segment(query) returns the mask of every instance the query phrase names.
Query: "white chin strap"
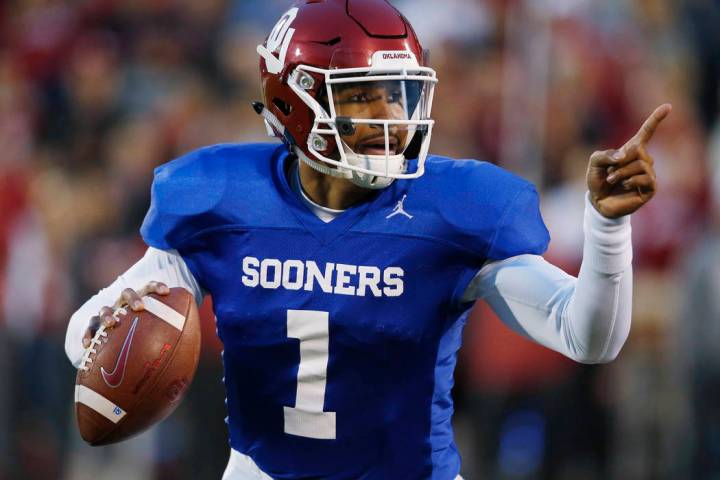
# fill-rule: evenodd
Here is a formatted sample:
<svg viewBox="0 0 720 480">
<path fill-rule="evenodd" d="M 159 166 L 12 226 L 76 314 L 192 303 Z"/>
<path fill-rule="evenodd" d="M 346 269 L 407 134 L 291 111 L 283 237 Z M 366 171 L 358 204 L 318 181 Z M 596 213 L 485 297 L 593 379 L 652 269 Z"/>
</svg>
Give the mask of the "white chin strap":
<svg viewBox="0 0 720 480">
<path fill-rule="evenodd" d="M 341 167 L 333 168 L 321 162 L 310 158 L 299 147 L 295 146 L 292 148 L 299 159 L 318 172 L 334 177 L 347 179 L 357 186 L 368 189 L 380 189 L 385 188 L 392 184 L 394 179 L 389 177 L 372 175 L 351 170 Z M 381 170 L 385 168 L 385 156 L 374 156 L 360 155 L 349 152 L 346 155 L 347 160 L 350 165 L 361 167 L 370 170 Z M 402 173 L 405 166 L 405 160 L 403 155 L 394 155 L 389 158 L 388 173 Z"/>
<path fill-rule="evenodd" d="M 352 166 L 361 168 L 377 172 L 381 172 L 387 169 L 387 173 L 392 174 L 400 174 L 404 172 L 405 166 L 405 157 L 402 155 L 392 155 L 388 157 L 376 155 L 364 155 L 353 152 L 347 145 L 343 144 L 346 156 L 347 163 Z M 352 177 L 351 181 L 355 184 L 364 188 L 373 189 L 380 189 L 385 188 L 394 182 L 394 178 L 385 176 L 363 173 L 352 170 Z"/>
</svg>

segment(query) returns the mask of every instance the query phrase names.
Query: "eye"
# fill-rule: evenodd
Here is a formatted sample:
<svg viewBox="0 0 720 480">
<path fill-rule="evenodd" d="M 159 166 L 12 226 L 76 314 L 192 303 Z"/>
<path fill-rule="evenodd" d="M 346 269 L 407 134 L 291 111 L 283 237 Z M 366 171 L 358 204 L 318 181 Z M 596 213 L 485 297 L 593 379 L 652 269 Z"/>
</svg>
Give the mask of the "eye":
<svg viewBox="0 0 720 480">
<path fill-rule="evenodd" d="M 356 88 L 354 89 L 348 89 L 340 94 L 338 103 L 343 104 L 355 104 L 362 105 L 371 103 L 380 100 L 384 98 L 384 92 L 379 89 Z"/>
<path fill-rule="evenodd" d="M 346 102 L 349 103 L 367 103 L 369 100 L 367 93 L 363 92 L 359 93 L 357 93 L 350 96 L 346 98 Z"/>
<path fill-rule="evenodd" d="M 389 91 L 388 94 L 388 103 L 401 103 L 402 101 L 402 93 L 399 89 L 395 91 Z"/>
</svg>

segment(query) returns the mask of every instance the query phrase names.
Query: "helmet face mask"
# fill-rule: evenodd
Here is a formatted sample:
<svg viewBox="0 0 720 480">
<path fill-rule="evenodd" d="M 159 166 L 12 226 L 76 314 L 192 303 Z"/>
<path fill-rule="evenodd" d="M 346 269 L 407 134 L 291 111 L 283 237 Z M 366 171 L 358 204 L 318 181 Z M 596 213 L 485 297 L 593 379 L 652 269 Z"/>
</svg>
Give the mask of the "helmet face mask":
<svg viewBox="0 0 720 480">
<path fill-rule="evenodd" d="M 303 7 L 295 7 L 283 16 L 266 43 L 269 47 L 258 46 L 266 102 L 285 128 L 282 132 L 272 129 L 275 134 L 287 140 L 289 132 L 293 150 L 306 163 L 325 174 L 348 179 L 363 188 L 383 188 L 391 184 L 393 180 L 417 178 L 423 174 L 434 122 L 430 117 L 434 90 L 437 80 L 434 70 L 422 65 L 417 59 L 424 54 L 408 23 L 394 8 L 383 2 L 378 17 L 386 16 L 401 20 L 406 39 L 399 36 L 374 36 L 367 33 L 377 26 L 358 28 L 357 21 L 347 22 L 345 11 L 338 9 L 346 2 L 335 0 L 327 0 L 320 4 L 313 4 L 315 15 L 321 14 L 316 7 L 325 5 L 328 13 L 340 17 L 335 29 L 346 37 L 339 37 L 337 48 L 318 49 L 318 41 L 297 41 L 298 37 L 309 34 L 302 29 Z M 277 60 L 293 53 L 295 58 L 278 71 Z M 267 95 L 271 89 L 284 95 Z M 279 109 L 278 104 L 284 104 L 290 108 Z M 274 46 L 277 57 L 268 48 Z"/>
<path fill-rule="evenodd" d="M 428 149 L 434 122 L 430 117 L 434 86 L 437 81 L 433 70 L 416 64 L 408 67 L 381 67 L 322 69 L 304 65 L 298 66 L 288 80 L 288 84 L 313 112 L 315 116 L 307 144 L 308 153 L 316 159 L 333 166 L 345 177 L 360 183 L 365 188 L 384 188 L 393 179 L 417 178 L 424 173 L 424 162 Z M 323 75 L 328 104 L 323 105 L 300 85 L 309 73 Z M 420 136 L 421 152 L 413 171 L 408 171 L 408 164 L 405 153 L 416 135 Z M 325 143 L 335 155 L 325 153 L 328 149 Z M 324 138 L 326 142 L 317 142 L 318 137 Z"/>
</svg>

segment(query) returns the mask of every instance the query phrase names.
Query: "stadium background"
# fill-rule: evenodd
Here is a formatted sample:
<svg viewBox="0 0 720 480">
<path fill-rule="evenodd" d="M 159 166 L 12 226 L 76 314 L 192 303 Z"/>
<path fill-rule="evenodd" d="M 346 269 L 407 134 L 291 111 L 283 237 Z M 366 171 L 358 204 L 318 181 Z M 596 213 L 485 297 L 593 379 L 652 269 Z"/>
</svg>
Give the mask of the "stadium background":
<svg viewBox="0 0 720 480">
<path fill-rule="evenodd" d="M 720 189 L 720 128 L 718 123 L 720 64 L 720 3 L 709 0 L 395 0 L 432 53 L 431 62 L 441 79 L 433 111 L 437 123 L 432 152 L 496 162 L 535 181 L 542 190 L 543 212 L 554 239 L 546 258 L 575 273 L 581 261 L 583 178 L 588 156 L 594 149 L 618 147 L 658 104 L 669 101 L 675 109 L 652 141 L 661 191 L 653 202 L 633 218 L 635 253 L 635 311 L 630 339 L 617 360 L 608 366 L 578 366 L 511 334 L 480 305 L 467 332 L 457 377 L 457 438 L 463 455 L 465 479 L 720 479 L 720 268 L 719 203 L 713 203 L 713 183 Z M 264 140 L 264 129 L 248 102 L 260 97 L 256 49 L 289 2 L 281 0 L 0 0 L 0 479 L 218 479 L 227 459 L 221 379 L 211 317 L 206 315 L 205 351 L 196 381 L 179 412 L 148 434 L 114 448 L 92 449 L 81 444 L 72 417 L 73 370 L 62 350 L 68 316 L 87 298 L 141 256 L 144 247 L 137 233 L 147 205 L 153 167 L 189 150 L 209 143 Z"/>
</svg>

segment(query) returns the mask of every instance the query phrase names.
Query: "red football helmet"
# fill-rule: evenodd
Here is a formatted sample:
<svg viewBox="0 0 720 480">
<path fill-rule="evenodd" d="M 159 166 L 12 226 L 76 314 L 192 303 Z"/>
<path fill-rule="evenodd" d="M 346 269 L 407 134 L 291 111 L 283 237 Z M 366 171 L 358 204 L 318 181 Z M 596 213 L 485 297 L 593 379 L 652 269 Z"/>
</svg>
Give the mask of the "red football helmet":
<svg viewBox="0 0 720 480">
<path fill-rule="evenodd" d="M 304 0 L 296 2 L 279 20 L 263 45 L 258 46 L 264 102 L 256 104 L 256 109 L 264 118 L 270 134 L 282 138 L 304 162 L 323 173 L 348 179 L 365 188 L 384 188 L 397 178 L 417 178 L 423 174 L 434 122 L 430 117 L 434 86 L 437 82 L 435 71 L 425 66 L 426 56 L 409 22 L 385 0 Z M 356 134 L 358 129 L 367 133 L 359 141 Z M 355 150 L 345 139 L 355 139 Z M 417 162 L 408 162 L 417 155 Z"/>
</svg>

